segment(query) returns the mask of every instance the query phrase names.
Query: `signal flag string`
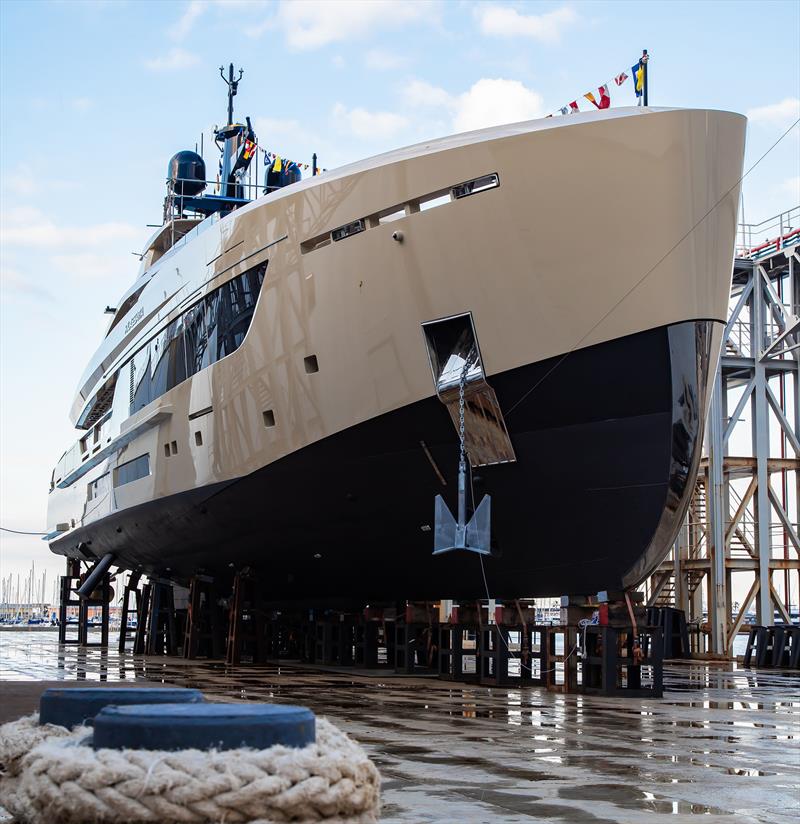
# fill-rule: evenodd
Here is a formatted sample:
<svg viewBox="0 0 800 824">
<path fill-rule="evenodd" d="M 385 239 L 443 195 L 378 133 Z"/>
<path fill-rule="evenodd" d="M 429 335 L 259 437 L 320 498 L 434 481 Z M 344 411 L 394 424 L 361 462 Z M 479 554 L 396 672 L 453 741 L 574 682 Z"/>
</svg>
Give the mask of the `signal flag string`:
<svg viewBox="0 0 800 824">
<path fill-rule="evenodd" d="M 642 105 L 644 101 L 644 75 L 649 59 L 649 54 L 645 51 L 639 61 L 630 68 L 631 75 L 623 71 L 613 77 L 613 79 L 598 86 L 590 92 L 584 93 L 581 97 L 589 101 L 598 109 L 606 109 L 611 107 L 611 95 L 610 90 L 612 83 L 619 87 L 632 75 L 634 93 L 637 100 L 637 105 Z M 548 118 L 557 114 L 566 115 L 579 113 L 578 98 L 547 115 Z"/>
</svg>

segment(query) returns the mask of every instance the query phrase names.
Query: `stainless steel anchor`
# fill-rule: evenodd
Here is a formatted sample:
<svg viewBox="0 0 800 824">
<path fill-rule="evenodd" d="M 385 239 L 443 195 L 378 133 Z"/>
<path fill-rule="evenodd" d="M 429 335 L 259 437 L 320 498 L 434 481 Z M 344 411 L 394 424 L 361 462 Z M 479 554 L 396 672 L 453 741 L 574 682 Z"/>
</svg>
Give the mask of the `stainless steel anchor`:
<svg viewBox="0 0 800 824">
<path fill-rule="evenodd" d="M 466 466 L 465 433 L 465 386 L 474 347 L 466 356 L 459 383 L 459 428 L 460 454 L 458 476 L 458 516 L 455 520 L 441 495 L 435 497 L 434 555 L 461 549 L 484 555 L 490 554 L 490 527 L 491 497 L 485 494 L 470 520 L 466 522 Z"/>
</svg>

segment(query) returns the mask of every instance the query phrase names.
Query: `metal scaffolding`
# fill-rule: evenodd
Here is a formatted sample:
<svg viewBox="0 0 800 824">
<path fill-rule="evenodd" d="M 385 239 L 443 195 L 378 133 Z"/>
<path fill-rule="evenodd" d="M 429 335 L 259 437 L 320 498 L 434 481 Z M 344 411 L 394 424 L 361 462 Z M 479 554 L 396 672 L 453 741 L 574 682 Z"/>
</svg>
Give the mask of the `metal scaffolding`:
<svg viewBox="0 0 800 824">
<path fill-rule="evenodd" d="M 687 517 L 673 550 L 645 585 L 648 605 L 672 605 L 684 610 L 693 629 L 693 653 L 731 657 L 735 638 L 746 622 L 771 626 L 777 619 L 789 623 L 800 599 L 800 544 L 797 525 L 800 506 L 800 260 L 800 206 L 763 223 L 740 226 L 741 247 L 736 249 L 729 319 L 725 328 L 721 360 L 714 382 L 703 459 Z M 768 236 L 763 244 L 752 246 L 754 237 Z"/>
</svg>

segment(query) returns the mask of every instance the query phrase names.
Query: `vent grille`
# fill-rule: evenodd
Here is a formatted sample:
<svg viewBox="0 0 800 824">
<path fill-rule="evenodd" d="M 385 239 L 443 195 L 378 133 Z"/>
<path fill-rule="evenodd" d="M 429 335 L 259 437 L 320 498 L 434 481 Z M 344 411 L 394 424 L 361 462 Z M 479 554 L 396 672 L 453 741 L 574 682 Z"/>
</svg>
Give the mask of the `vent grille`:
<svg viewBox="0 0 800 824">
<path fill-rule="evenodd" d="M 454 199 L 459 199 L 499 186 L 499 177 L 495 172 L 457 185 L 452 190 L 452 195 Z"/>
<path fill-rule="evenodd" d="M 346 238 L 364 231 L 366 227 L 364 220 L 359 219 L 331 231 L 331 237 L 334 242 L 340 241 Z"/>
</svg>

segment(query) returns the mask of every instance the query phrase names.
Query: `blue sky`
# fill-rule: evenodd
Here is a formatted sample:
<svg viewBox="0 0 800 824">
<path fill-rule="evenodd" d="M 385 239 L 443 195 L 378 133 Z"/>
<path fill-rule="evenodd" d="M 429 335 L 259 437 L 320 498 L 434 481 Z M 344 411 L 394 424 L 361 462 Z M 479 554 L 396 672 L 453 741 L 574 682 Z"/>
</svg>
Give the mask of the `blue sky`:
<svg viewBox="0 0 800 824">
<path fill-rule="evenodd" d="M 720 108 L 749 113 L 748 166 L 800 115 L 800 5 L 796 2 L 547 3 L 398 1 L 194 2 L 20 2 L 1 0 L 0 5 L 0 210 L 0 524 L 15 529 L 43 530 L 50 468 L 74 438 L 67 415 L 77 381 L 106 326 L 103 308 L 115 302 L 135 276 L 148 224 L 160 222 L 167 160 L 177 149 L 192 148 L 205 131 L 208 161 L 211 128 L 225 119 L 225 90 L 216 68 L 231 61 L 246 70 L 235 105 L 238 116 L 251 115 L 262 147 L 305 162 L 315 150 L 327 168 L 417 140 L 471 128 L 545 115 L 629 69 L 645 47 L 650 51 L 650 101 L 652 105 Z M 800 203 L 800 142 L 796 128 L 744 183 L 746 220 L 758 221 Z M 0 534 L 0 574 L 28 570 L 30 559 L 55 574 L 62 566 L 38 539 Z M 612 91 L 612 106 L 633 104 L 631 80 Z"/>
</svg>

